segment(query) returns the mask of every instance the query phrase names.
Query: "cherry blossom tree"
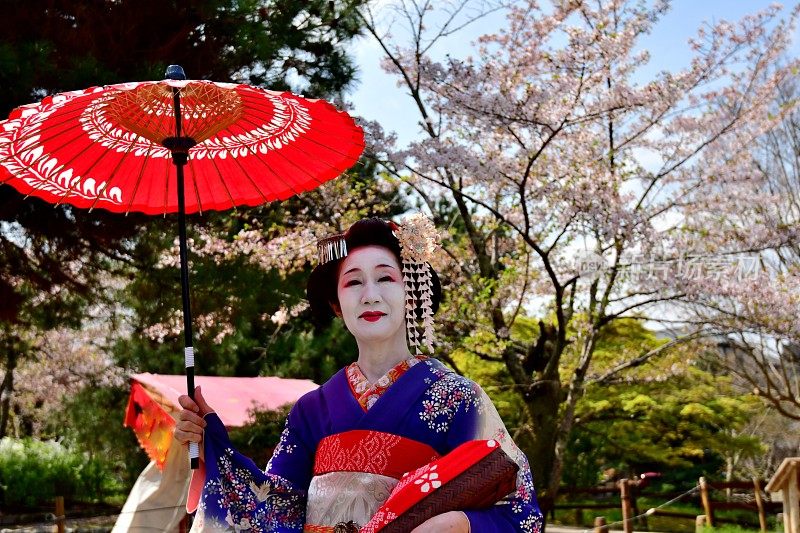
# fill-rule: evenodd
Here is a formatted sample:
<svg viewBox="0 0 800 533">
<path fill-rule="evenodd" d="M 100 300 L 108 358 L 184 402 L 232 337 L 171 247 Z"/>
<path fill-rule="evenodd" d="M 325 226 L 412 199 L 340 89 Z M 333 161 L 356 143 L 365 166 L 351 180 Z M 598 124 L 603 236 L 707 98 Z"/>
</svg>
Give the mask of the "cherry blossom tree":
<svg viewBox="0 0 800 533">
<path fill-rule="evenodd" d="M 797 65 L 774 66 L 786 47 L 797 16 L 797 8 L 783 21 L 776 6 L 734 22 L 724 21 L 702 27 L 691 41 L 692 58 L 687 68 L 644 77 L 650 54 L 638 46 L 669 7 L 667 2 L 637 3 L 620 0 L 534 2 L 521 0 L 508 5 L 403 0 L 382 11 L 362 10 L 366 26 L 385 54 L 384 66 L 407 92 L 419 115 L 423 138 L 399 147 L 377 126 L 372 131 L 373 146 L 390 176 L 403 180 L 450 236 L 444 240 L 450 298 L 440 321 L 447 336 L 443 346 L 468 346 L 477 357 L 504 363 L 526 405 L 534 444 L 528 451 L 540 490 L 552 498 L 558 490 L 566 441 L 575 421 L 577 404 L 589 384 L 603 384 L 692 338 L 724 332 L 691 311 L 708 296 L 746 295 L 753 307 L 771 289 L 747 268 L 746 260 L 756 252 L 794 241 L 794 229 L 762 217 L 759 225 L 745 219 L 754 208 L 776 201 L 776 193 L 753 188 L 752 144 L 774 129 L 787 110 L 772 106 L 777 89 Z M 597 342 L 605 327 L 623 316 L 675 325 L 675 339 L 652 350 L 623 354 L 601 372 L 592 366 Z M 465 25 L 479 23 L 486 13 L 502 8 L 507 16 L 506 29 L 479 37 L 469 57 L 434 58 L 435 45 Z M 538 309 L 541 318 L 534 340 L 521 343 L 512 332 L 518 316 Z M 742 224 L 731 239 L 735 220 Z M 740 324 L 726 324 L 737 332 Z"/>
<path fill-rule="evenodd" d="M 52 330 L 79 330 L 83 315 L 89 309 L 107 303 L 103 290 L 116 275 L 109 272 L 117 270 L 119 255 L 106 247 L 120 235 L 102 234 L 105 225 L 101 224 L 89 224 L 97 233 L 96 237 L 82 238 L 74 232 L 62 233 L 52 228 L 41 234 L 29 233 L 20 225 L 4 225 L 0 234 L 0 245 L 7 260 L 0 269 L 1 284 L 9 291 L 0 290 L 4 297 L 0 322 L 0 364 L 2 371 L 0 382 L 0 438 L 6 434 L 13 407 L 18 409 L 20 404 L 15 400 L 17 385 L 16 373 L 37 359 L 43 338 Z M 107 315 L 101 318 L 109 324 L 113 324 L 113 317 Z M 30 214 L 29 210 L 23 209 L 25 218 Z M 79 223 L 85 232 L 89 229 Z M 57 215 L 53 220 L 62 221 Z"/>
<path fill-rule="evenodd" d="M 78 330 L 60 328 L 40 333 L 35 339 L 31 339 L 29 348 L 36 356 L 25 358 L 16 369 L 15 392 L 10 402 L 15 415 L 14 422 L 16 436 L 42 436 L 43 432 L 52 431 L 53 427 L 47 427 L 48 422 L 58 419 L 66 399 L 73 397 L 86 387 L 121 386 L 125 381 L 125 371 L 110 360 L 108 347 L 103 344 L 110 336 L 106 325 L 99 324 Z"/>
<path fill-rule="evenodd" d="M 708 235 L 705 247 L 723 251 L 746 250 L 751 258 L 753 273 L 746 281 L 724 279 L 718 284 L 695 287 L 694 298 L 686 305 L 690 316 L 720 331 L 721 362 L 747 387 L 763 398 L 780 414 L 795 421 L 800 420 L 800 322 L 796 311 L 800 299 L 800 248 L 798 240 L 800 173 L 798 126 L 800 122 L 800 111 L 796 106 L 800 91 L 794 77 L 781 82 L 769 112 L 780 119 L 777 125 L 757 137 L 750 150 L 737 155 L 741 171 L 725 180 L 746 180 L 746 186 L 739 188 L 742 195 L 736 208 L 721 214 L 714 206 L 715 198 L 710 196 L 688 221 L 685 232 L 690 235 Z M 710 233 L 706 221 L 712 217 L 716 220 Z"/>
</svg>

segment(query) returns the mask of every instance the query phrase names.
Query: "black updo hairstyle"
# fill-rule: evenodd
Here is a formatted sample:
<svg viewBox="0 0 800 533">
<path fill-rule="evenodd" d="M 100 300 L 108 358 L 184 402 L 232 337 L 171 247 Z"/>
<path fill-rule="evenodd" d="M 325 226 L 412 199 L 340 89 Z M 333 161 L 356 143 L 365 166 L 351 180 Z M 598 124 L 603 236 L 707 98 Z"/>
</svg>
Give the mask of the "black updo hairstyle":
<svg viewBox="0 0 800 533">
<path fill-rule="evenodd" d="M 310 275 L 307 286 L 307 298 L 310 304 L 313 319 L 318 326 L 328 325 L 335 316 L 332 304 L 338 305 L 338 296 L 337 291 L 339 270 L 344 258 L 340 258 L 317 266 Z M 381 246 L 391 251 L 396 257 L 398 263 L 402 268 L 401 251 L 399 241 L 395 236 L 391 224 L 379 218 L 367 218 L 354 223 L 345 233 L 345 240 L 348 253 L 365 246 Z M 442 297 L 441 285 L 438 276 L 432 267 L 427 265 L 431 276 L 432 309 L 434 313 L 438 310 Z M 417 304 L 417 315 L 421 320 L 421 310 Z M 420 296 L 415 294 L 415 299 Z"/>
</svg>

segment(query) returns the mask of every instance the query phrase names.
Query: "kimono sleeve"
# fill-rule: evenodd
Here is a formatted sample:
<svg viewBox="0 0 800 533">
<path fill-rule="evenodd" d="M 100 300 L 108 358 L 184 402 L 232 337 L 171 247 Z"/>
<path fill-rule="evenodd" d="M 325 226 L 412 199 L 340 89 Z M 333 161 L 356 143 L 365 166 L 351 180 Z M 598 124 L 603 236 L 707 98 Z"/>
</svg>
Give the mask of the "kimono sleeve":
<svg viewBox="0 0 800 533">
<path fill-rule="evenodd" d="M 311 477 L 313 456 L 303 438 L 303 424 L 298 402 L 291 411 L 279 441 L 265 471 L 260 470 L 251 459 L 242 455 L 232 447 L 226 429 L 216 414 L 210 414 L 205 417 L 207 423 L 204 436 L 204 459 L 199 470 L 193 474 L 187 510 L 191 512 L 193 507 L 198 508 L 192 530 L 209 531 L 262 532 L 299 532 L 303 530 L 308 487 Z"/>
<path fill-rule="evenodd" d="M 499 442 L 502 448 L 519 467 L 516 490 L 488 509 L 464 511 L 470 521 L 471 531 L 478 531 L 482 533 L 523 532 L 537 533 L 542 529 L 543 517 L 537 503 L 531 470 L 526 456 L 516 445 L 509 435 L 495 407 L 489 397 L 477 384 L 470 382 L 472 391 L 462 401 L 452 422 L 450 432 L 460 441 L 463 435 L 472 434 L 468 439 L 493 439 Z M 448 442 L 449 446 L 455 447 L 462 442 Z"/>
</svg>

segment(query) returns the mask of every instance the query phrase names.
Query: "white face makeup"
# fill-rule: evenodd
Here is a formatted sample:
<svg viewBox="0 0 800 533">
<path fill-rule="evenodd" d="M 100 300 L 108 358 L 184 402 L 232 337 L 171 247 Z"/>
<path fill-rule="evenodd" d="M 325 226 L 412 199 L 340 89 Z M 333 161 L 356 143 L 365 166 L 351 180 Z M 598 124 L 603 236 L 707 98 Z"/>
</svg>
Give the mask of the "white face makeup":
<svg viewBox="0 0 800 533">
<path fill-rule="evenodd" d="M 387 249 L 379 246 L 365 246 L 357 249 L 349 253 L 342 263 L 337 284 L 339 303 L 337 311 L 344 321 L 346 326 L 359 343 L 387 343 L 405 346 L 405 294 L 401 268 L 394 254 Z"/>
</svg>

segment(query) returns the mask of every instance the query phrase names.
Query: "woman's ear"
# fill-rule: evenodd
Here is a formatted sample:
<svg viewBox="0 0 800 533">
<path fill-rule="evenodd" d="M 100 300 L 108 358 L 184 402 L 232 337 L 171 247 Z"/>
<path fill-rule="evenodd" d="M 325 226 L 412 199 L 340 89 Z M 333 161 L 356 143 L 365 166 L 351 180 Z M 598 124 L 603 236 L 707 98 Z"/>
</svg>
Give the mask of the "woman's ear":
<svg viewBox="0 0 800 533">
<path fill-rule="evenodd" d="M 330 305 L 334 313 L 338 318 L 342 318 L 342 314 L 340 305 L 336 302 L 329 302 Z"/>
</svg>

